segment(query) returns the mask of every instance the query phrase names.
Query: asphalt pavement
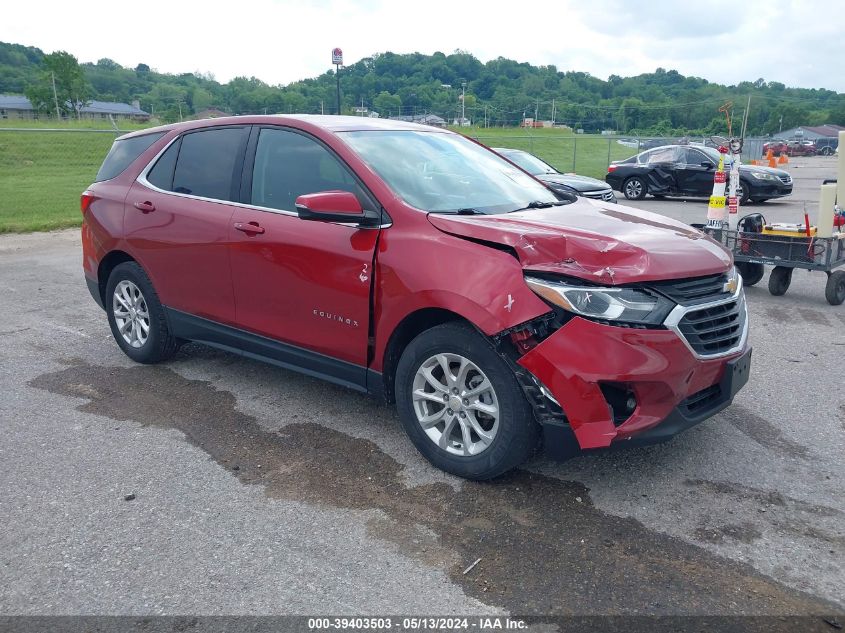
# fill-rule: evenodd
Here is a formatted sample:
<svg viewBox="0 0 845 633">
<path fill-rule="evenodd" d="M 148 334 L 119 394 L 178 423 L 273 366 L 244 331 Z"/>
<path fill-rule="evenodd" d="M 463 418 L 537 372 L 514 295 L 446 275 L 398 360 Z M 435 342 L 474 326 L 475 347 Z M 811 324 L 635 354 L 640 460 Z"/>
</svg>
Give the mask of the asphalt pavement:
<svg viewBox="0 0 845 633">
<path fill-rule="evenodd" d="M 845 399 L 842 362 L 845 357 L 845 308 L 824 302 L 824 275 L 797 270 L 787 296 L 773 298 L 762 283 L 748 290 L 753 356 L 752 379 L 730 408 L 663 446 L 580 456 L 563 464 L 539 458 L 518 472 L 488 484 L 465 482 L 432 469 L 406 440 L 393 409 L 358 394 L 284 370 L 194 344 L 185 346 L 171 362 L 153 367 L 133 365 L 114 344 L 104 314 L 92 301 L 83 282 L 78 230 L 0 238 L 0 614 L 489 614 L 839 614 L 845 613 Z M 791 166 L 796 179 L 796 200 L 755 205 L 784 222 L 834 165 L 803 167 L 797 158 Z M 706 201 L 646 200 L 635 204 L 690 221 L 706 208 Z"/>
</svg>

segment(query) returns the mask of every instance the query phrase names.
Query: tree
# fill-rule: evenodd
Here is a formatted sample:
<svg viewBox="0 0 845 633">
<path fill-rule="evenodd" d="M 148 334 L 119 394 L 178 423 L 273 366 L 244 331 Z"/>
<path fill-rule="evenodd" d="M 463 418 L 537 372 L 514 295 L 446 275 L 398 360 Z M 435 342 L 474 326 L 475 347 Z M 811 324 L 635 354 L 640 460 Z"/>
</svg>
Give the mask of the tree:
<svg viewBox="0 0 845 633">
<path fill-rule="evenodd" d="M 402 102 L 401 98 L 386 91 L 383 91 L 378 94 L 373 101 L 374 108 L 381 116 L 386 117 L 391 115 L 395 116 L 401 114 Z"/>
<path fill-rule="evenodd" d="M 90 89 L 82 69 L 74 56 L 64 51 L 58 51 L 51 54 L 45 55 L 42 61 L 42 69 L 36 82 L 32 83 L 24 92 L 30 100 L 37 111 L 49 113 L 54 112 L 58 109 L 62 117 L 75 113 L 79 117 L 79 110 L 86 105 Z"/>
</svg>

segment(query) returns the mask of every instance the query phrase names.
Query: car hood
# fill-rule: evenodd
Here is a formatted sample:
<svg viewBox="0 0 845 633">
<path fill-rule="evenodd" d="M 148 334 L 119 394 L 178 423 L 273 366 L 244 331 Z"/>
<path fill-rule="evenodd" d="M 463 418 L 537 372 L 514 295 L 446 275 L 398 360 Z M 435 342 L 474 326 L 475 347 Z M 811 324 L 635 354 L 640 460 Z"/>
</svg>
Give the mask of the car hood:
<svg viewBox="0 0 845 633">
<path fill-rule="evenodd" d="M 428 214 L 430 223 L 443 232 L 474 241 L 511 247 L 526 270 L 561 274 L 604 284 L 615 284 L 696 277 L 724 272 L 732 263 L 732 255 L 720 245 L 696 229 L 667 217 L 615 204 L 580 199 L 570 205 L 489 216 L 463 216 Z"/>
<path fill-rule="evenodd" d="M 769 173 L 779 177 L 784 176 L 788 176 L 790 173 L 784 170 L 760 165 L 754 165 L 740 164 L 740 173 L 753 171 Z M 726 165 L 726 170 L 729 169 Z"/>
<path fill-rule="evenodd" d="M 571 174 L 541 174 L 536 177 L 542 181 L 549 183 L 556 183 L 565 185 L 579 191 L 591 191 L 599 189 L 603 190 L 608 188 L 608 184 L 603 181 L 593 178 Z"/>
</svg>

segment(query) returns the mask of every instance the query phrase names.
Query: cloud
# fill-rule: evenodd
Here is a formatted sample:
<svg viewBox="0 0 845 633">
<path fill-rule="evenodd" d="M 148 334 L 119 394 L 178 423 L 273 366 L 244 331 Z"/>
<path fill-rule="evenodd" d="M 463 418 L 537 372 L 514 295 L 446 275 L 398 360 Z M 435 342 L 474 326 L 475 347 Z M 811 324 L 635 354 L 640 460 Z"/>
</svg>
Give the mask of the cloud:
<svg viewBox="0 0 845 633">
<path fill-rule="evenodd" d="M 372 0 L 244 0 L 235 6 L 148 0 L 142 6 L 117 3 L 105 11 L 86 11 L 62 2 L 41 2 L 39 11 L 52 19 L 33 20 L 30 6 L 17 2 L 4 6 L 0 40 L 38 46 L 46 51 L 67 50 L 86 62 L 108 57 L 129 68 L 142 62 L 164 72 L 208 71 L 224 82 L 235 76 L 254 76 L 275 85 L 318 75 L 331 67 L 331 48 L 342 47 L 347 64 L 377 52 L 393 51 L 398 53 L 467 50 L 485 62 L 498 56 L 601 76 L 642 74 L 660 67 L 730 85 L 760 77 L 800 87 L 823 87 L 845 92 L 845 76 L 840 72 L 841 24 L 845 23 L 845 3 L 816 0 L 781 2 L 774 0 L 712 0 L 706 3 L 657 0 L 634 2 L 627 0 L 568 0 L 530 5 L 490 1 L 482 3 L 429 0 L 419 3 Z"/>
</svg>

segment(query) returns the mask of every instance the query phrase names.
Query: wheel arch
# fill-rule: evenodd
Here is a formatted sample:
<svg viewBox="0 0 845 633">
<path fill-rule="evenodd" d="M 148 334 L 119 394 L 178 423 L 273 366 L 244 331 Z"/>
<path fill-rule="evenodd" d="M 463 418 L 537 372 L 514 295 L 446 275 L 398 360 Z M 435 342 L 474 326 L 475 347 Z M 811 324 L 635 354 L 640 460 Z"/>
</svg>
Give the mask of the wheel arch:
<svg viewBox="0 0 845 633">
<path fill-rule="evenodd" d="M 382 363 L 382 378 L 384 382 L 384 397 L 388 403 L 395 403 L 395 392 L 394 385 L 397 366 L 402 353 L 410 342 L 417 336 L 427 330 L 445 323 L 460 321 L 472 325 L 470 321 L 461 315 L 448 309 L 431 307 L 417 310 L 405 316 L 394 329 L 389 338 L 384 351 Z"/>
<path fill-rule="evenodd" d="M 105 304 L 105 292 L 109 277 L 114 269 L 119 265 L 126 262 L 133 262 L 138 263 L 133 257 L 124 251 L 120 250 L 115 250 L 110 252 L 100 261 L 97 272 L 97 284 L 100 296 Z"/>
</svg>

